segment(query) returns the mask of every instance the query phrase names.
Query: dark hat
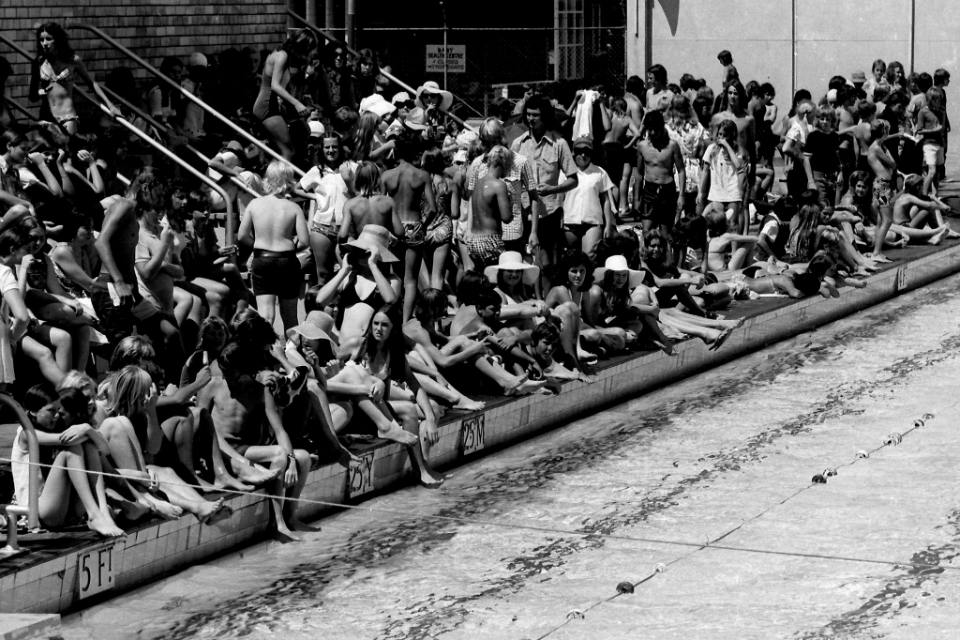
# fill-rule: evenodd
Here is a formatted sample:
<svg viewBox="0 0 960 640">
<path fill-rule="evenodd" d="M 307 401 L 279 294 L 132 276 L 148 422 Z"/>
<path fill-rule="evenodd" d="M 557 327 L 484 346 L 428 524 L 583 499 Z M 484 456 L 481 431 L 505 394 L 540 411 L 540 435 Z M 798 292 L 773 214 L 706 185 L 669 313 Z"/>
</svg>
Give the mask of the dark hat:
<svg viewBox="0 0 960 640">
<path fill-rule="evenodd" d="M 586 148 L 592 151 L 594 148 L 594 142 L 592 137 L 587 136 L 583 136 L 575 140 L 573 144 L 573 149 L 582 148 Z"/>
</svg>

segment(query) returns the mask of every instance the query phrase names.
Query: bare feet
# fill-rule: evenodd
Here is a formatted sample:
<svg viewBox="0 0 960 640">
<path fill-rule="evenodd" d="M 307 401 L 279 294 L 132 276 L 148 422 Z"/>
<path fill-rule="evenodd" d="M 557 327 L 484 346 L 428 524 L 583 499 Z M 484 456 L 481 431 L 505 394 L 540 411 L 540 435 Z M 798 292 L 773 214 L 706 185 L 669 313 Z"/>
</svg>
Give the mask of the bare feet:
<svg viewBox="0 0 960 640">
<path fill-rule="evenodd" d="M 201 523 L 211 525 L 221 521 L 227 519 L 233 515 L 233 510 L 230 506 L 226 505 L 224 499 L 214 501 L 204 501 L 201 505 L 196 515 Z"/>
<path fill-rule="evenodd" d="M 280 473 L 281 469 L 267 469 L 258 465 L 236 464 L 234 470 L 237 476 L 242 482 L 255 486 L 260 486 L 272 481 L 278 477 Z"/>
<path fill-rule="evenodd" d="M 129 522 L 134 522 L 153 512 L 149 505 L 131 501 L 124 499 L 117 499 L 110 495 L 110 503 L 112 506 L 112 512 L 113 516 Z"/>
<path fill-rule="evenodd" d="M 406 431 L 395 422 L 392 422 L 386 430 L 378 429 L 378 436 L 381 438 L 394 441 L 405 446 L 411 446 L 417 443 L 418 439 L 416 435 Z"/>
<path fill-rule="evenodd" d="M 255 488 L 251 485 L 248 485 L 233 477 L 228 473 L 224 473 L 224 474 L 216 476 L 213 485 L 213 490 L 220 490 L 224 489 L 240 491 L 249 491 Z"/>
<path fill-rule="evenodd" d="M 532 381 L 528 379 L 512 390 L 507 391 L 505 395 L 512 396 L 517 396 L 524 395 L 536 392 L 547 384 L 547 380 Z"/>
<path fill-rule="evenodd" d="M 96 517 L 88 519 L 87 524 L 89 529 L 106 537 L 120 537 L 126 535 L 125 531 L 117 526 L 108 515 L 100 514 Z"/>
<path fill-rule="evenodd" d="M 928 238 L 927 244 L 934 245 L 938 245 L 946 238 L 949 231 L 949 227 L 945 225 L 940 228 L 936 234 L 929 239 Z"/>
<path fill-rule="evenodd" d="M 312 526 L 305 523 L 294 517 L 295 518 L 290 518 L 290 526 L 292 530 L 302 532 L 320 532 L 322 529 L 318 526 Z"/>
<path fill-rule="evenodd" d="M 445 478 L 438 476 L 431 472 L 425 470 L 420 473 L 419 485 L 429 489 L 438 489 L 445 482 Z"/>
<path fill-rule="evenodd" d="M 170 519 L 178 519 L 183 513 L 183 509 L 165 501 L 156 499 L 152 503 L 156 513 L 161 516 Z"/>
<path fill-rule="evenodd" d="M 652 342 L 656 346 L 668 356 L 672 356 L 676 355 L 674 351 L 672 343 L 665 343 L 655 340 Z"/>
<path fill-rule="evenodd" d="M 730 329 L 726 329 L 716 338 L 709 348 L 709 350 L 714 351 L 718 350 L 723 344 L 733 331 Z"/>
<path fill-rule="evenodd" d="M 290 529 L 283 525 L 283 527 L 278 526 L 278 530 L 274 534 L 274 539 L 284 544 L 301 542 L 301 538 L 295 535 Z"/>
<path fill-rule="evenodd" d="M 893 261 L 882 254 L 874 253 L 866 256 L 868 259 L 878 263 L 889 263 Z"/>
<path fill-rule="evenodd" d="M 470 411 L 477 411 L 483 409 L 485 405 L 485 403 L 481 401 L 475 401 L 465 397 L 462 397 L 454 406 L 455 409 Z"/>
</svg>

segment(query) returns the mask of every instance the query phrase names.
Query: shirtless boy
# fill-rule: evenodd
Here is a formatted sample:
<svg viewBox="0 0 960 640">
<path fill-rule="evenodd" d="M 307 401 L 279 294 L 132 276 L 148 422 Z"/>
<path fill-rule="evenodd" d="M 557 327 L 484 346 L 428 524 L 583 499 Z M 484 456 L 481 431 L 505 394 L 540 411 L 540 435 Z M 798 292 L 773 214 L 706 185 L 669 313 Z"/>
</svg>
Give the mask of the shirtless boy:
<svg viewBox="0 0 960 640">
<path fill-rule="evenodd" d="M 368 224 L 379 225 L 390 231 L 401 241 L 405 238 L 404 227 L 392 198 L 381 193 L 381 173 L 378 165 L 369 161 L 363 161 L 357 169 L 354 185 L 357 195 L 346 202 L 343 209 L 343 217 L 337 239 L 340 244 L 358 238 L 364 226 Z"/>
<path fill-rule="evenodd" d="M 238 231 L 238 241 L 253 246 L 254 257 L 251 266 L 252 289 L 257 301 L 258 310 L 272 326 L 278 305 L 284 330 L 288 330 L 297 325 L 297 305 L 301 282 L 301 266 L 297 254 L 298 249 L 309 248 L 309 234 L 304 216 L 300 207 L 286 199 L 294 185 L 294 174 L 289 164 L 274 160 L 268 167 L 263 182 L 265 195 L 254 200 L 248 205 Z"/>
<path fill-rule="evenodd" d="M 514 219 L 506 183 L 501 178 L 509 172 L 513 154 L 503 146 L 497 145 L 484 157 L 489 170 L 484 177 L 478 180 L 472 194 L 471 233 L 466 239 L 469 254 L 477 270 L 496 263 L 505 248 L 502 236 L 502 223 L 509 223 Z"/>
<path fill-rule="evenodd" d="M 888 124 L 883 120 L 874 120 L 870 126 L 870 144 L 867 155 L 867 162 L 874 176 L 873 189 L 873 201 L 879 211 L 880 219 L 876 233 L 874 249 L 867 257 L 877 262 L 891 262 L 882 253 L 882 247 L 884 239 L 893 221 L 893 201 L 896 191 L 896 163 L 883 145 L 889 138 L 901 135 L 888 136 Z"/>
<path fill-rule="evenodd" d="M 403 311 L 403 322 L 409 320 L 412 316 L 418 290 L 417 285 L 422 262 L 425 239 L 425 230 L 430 224 L 437 213 L 431 177 L 429 173 L 414 166 L 411 161 L 417 152 L 417 139 L 414 133 L 406 130 L 396 140 L 395 154 L 399 159 L 398 166 L 383 173 L 383 185 L 388 195 L 393 198 L 394 205 L 405 230 L 405 259 Z"/>
<path fill-rule="evenodd" d="M 276 521 L 278 539 L 284 542 L 300 541 L 293 531 L 310 531 L 314 530 L 301 523 L 296 514 L 297 500 L 305 485 L 311 465 L 310 455 L 307 451 L 294 448 L 283 426 L 280 412 L 270 391 L 256 380 L 257 371 L 250 364 L 259 360 L 250 348 L 231 342 L 217 358 L 225 377 L 215 379 L 197 394 L 198 406 L 210 410 L 221 446 L 230 446 L 252 464 L 260 463 L 279 473 L 270 491 L 273 497 L 271 501 Z M 232 465 L 240 464 L 231 458 Z"/>
<path fill-rule="evenodd" d="M 644 234 L 655 228 L 668 237 L 673 225 L 684 205 L 684 193 L 678 190 L 673 178 L 675 169 L 681 185 L 686 183 L 686 170 L 679 145 L 670 138 L 666 130 L 662 113 L 655 110 L 648 113 L 644 119 L 644 127 L 648 136 L 638 144 L 638 167 L 643 175 L 643 193 L 639 194 L 640 182 L 635 188 L 635 202 L 642 202 L 641 216 Z"/>
<path fill-rule="evenodd" d="M 116 344 L 123 338 L 132 334 L 135 327 L 150 338 L 155 345 L 164 345 L 165 341 L 158 309 L 143 297 L 138 288 L 135 265 L 136 252 L 140 234 L 140 225 L 136 211 L 157 210 L 166 199 L 166 184 L 151 170 L 146 170 L 132 182 L 126 197 L 117 200 L 107 209 L 100 235 L 94 244 L 102 261 L 98 282 L 107 284 L 102 289 L 98 287 L 92 294 L 92 301 L 103 330 L 111 344 Z M 177 371 L 183 362 L 173 362 L 183 351 L 173 346 L 180 341 L 179 333 L 174 328 L 166 340 L 171 348 L 163 362 L 164 368 L 173 365 Z"/>
</svg>

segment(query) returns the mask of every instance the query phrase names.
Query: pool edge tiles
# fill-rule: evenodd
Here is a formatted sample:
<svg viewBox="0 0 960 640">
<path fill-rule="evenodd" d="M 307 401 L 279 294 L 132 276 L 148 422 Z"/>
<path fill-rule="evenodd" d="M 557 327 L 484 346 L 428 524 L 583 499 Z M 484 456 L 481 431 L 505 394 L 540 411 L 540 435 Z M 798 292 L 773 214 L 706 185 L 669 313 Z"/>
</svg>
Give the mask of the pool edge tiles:
<svg viewBox="0 0 960 640">
<path fill-rule="evenodd" d="M 719 352 L 711 352 L 699 339 L 678 343 L 674 358 L 656 351 L 617 361 L 599 371 L 594 383 L 566 383 L 558 397 L 528 396 L 494 404 L 483 411 L 449 417 L 441 422 L 439 442 L 433 446 L 428 457 L 437 467 L 449 467 L 563 424 L 586 413 L 718 365 L 775 342 L 851 314 L 960 271 L 960 244 L 901 262 L 869 278 L 866 289 L 845 288 L 838 299 L 809 298 L 747 317 Z M 263 495 L 227 496 L 235 515 L 212 526 L 200 525 L 194 516 L 136 526 L 127 537 L 114 542 L 99 540 L 71 546 L 55 556 L 30 562 L 31 535 L 22 536 L 21 543 L 28 553 L 13 558 L 28 559 L 19 568 L 3 570 L 7 559 L 0 560 L 0 613 L 62 613 L 88 606 L 214 556 L 263 538 L 269 525 L 268 499 Z M 409 482 L 411 468 L 404 449 L 390 442 L 363 447 L 358 453 L 365 464 L 353 473 L 332 465 L 312 470 L 302 497 L 313 502 L 302 506 L 303 518 L 314 518 L 374 492 L 388 491 Z"/>
</svg>

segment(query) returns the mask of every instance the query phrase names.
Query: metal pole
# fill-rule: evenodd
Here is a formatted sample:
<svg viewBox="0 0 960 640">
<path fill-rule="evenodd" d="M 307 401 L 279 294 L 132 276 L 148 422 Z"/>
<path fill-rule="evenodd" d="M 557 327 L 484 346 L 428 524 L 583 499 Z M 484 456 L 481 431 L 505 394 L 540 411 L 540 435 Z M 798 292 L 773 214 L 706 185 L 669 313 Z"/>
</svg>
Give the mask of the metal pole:
<svg viewBox="0 0 960 640">
<path fill-rule="evenodd" d="M 325 0 L 324 25 L 327 30 L 331 30 L 335 28 L 335 0 Z"/>
<path fill-rule="evenodd" d="M 560 49 L 561 23 L 559 5 L 559 0 L 554 0 L 554 14 L 555 18 L 554 25 L 554 66 L 553 73 L 555 82 L 559 80 L 561 75 L 560 66 Z"/>
<path fill-rule="evenodd" d="M 305 13 L 308 20 L 316 22 L 317 18 L 317 4 L 318 0 L 305 0 Z M 292 22 L 289 18 L 288 16 L 288 21 Z"/>
<path fill-rule="evenodd" d="M 67 26 L 71 29 L 81 29 L 91 32 L 144 68 L 150 73 L 191 101 L 221 121 L 238 134 L 255 145 L 271 157 L 282 162 L 289 164 L 297 175 L 302 177 L 306 173 L 301 169 L 224 116 L 219 112 L 166 76 L 139 56 L 98 28 L 84 23 L 80 23 Z"/>
<path fill-rule="evenodd" d="M 644 65 L 641 76 L 645 78 L 646 70 L 650 68 L 653 64 L 653 4 L 654 0 L 645 0 L 644 5 Z"/>
<path fill-rule="evenodd" d="M 915 66 L 915 47 L 916 25 L 916 0 L 911 0 L 911 5 L 909 45 L 909 73 L 913 73 Z"/>
<path fill-rule="evenodd" d="M 345 17 L 345 26 L 346 40 L 349 47 L 356 47 L 355 31 L 356 0 L 346 0 Z"/>
<path fill-rule="evenodd" d="M 796 94 L 797 89 L 798 61 L 798 44 L 797 40 L 798 32 L 798 4 L 797 0 L 792 0 L 792 54 L 791 77 L 791 97 Z"/>
<path fill-rule="evenodd" d="M 443 23 L 443 54 L 444 58 L 443 75 L 443 89 L 447 91 L 448 79 L 448 28 L 447 19 L 444 2 L 442 0 L 439 2 L 441 11 Z"/>
</svg>

